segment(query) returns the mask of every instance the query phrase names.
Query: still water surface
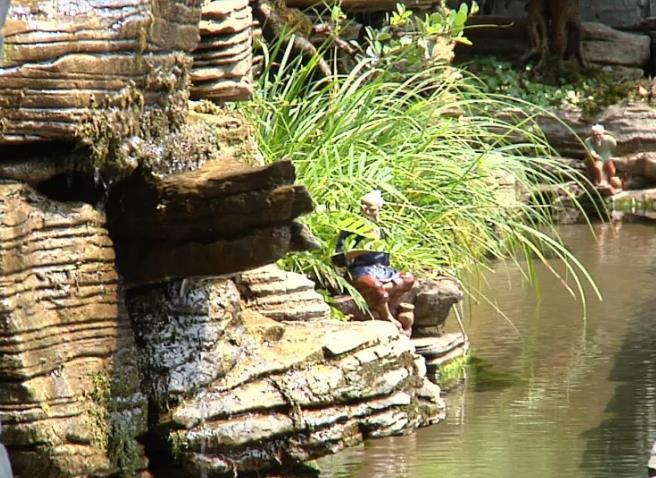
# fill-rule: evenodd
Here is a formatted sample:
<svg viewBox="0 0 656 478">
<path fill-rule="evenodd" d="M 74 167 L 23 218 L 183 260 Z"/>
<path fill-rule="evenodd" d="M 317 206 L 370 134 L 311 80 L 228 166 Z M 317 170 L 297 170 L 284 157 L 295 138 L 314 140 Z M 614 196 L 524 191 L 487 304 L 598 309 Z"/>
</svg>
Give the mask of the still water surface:
<svg viewBox="0 0 656 478">
<path fill-rule="evenodd" d="M 469 304 L 466 325 L 473 347 L 473 358 L 465 385 L 447 394 L 448 414 L 446 421 L 410 436 L 368 441 L 366 445 L 320 460 L 321 478 L 416 478 L 520 477 L 547 478 L 644 477 L 651 443 L 656 439 L 656 227 L 628 223 L 622 226 L 596 226 L 596 241 L 586 226 L 568 226 L 560 229 L 564 240 L 586 266 L 604 293 L 603 303 L 590 296 L 587 322 L 582 320 L 581 302 L 573 298 L 543 267 L 538 270 L 542 297 L 536 297 L 533 287 L 521 281 L 519 273 L 501 263 L 486 277 L 491 296 L 518 329 L 518 333 L 487 304 Z"/>
</svg>

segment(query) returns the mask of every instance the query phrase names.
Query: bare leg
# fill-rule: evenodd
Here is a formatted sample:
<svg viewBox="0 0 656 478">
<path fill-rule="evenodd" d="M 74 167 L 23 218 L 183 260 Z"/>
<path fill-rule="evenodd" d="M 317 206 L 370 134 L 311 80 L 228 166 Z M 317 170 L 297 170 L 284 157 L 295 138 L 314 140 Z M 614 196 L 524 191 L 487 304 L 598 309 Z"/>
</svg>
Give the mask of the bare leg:
<svg viewBox="0 0 656 478">
<path fill-rule="evenodd" d="M 401 273 L 399 277 L 392 281 L 391 280 L 392 287 L 389 291 L 389 308 L 396 317 L 401 298 L 405 293 L 411 289 L 415 281 L 415 279 L 412 273 L 404 272 L 406 273 Z"/>
<path fill-rule="evenodd" d="M 612 177 L 616 176 L 616 169 L 613 161 L 609 159 L 603 163 L 603 169 L 607 179 L 609 179 Z"/>
<path fill-rule="evenodd" d="M 611 194 L 615 194 L 622 190 L 622 182 L 620 178 L 616 174 L 616 169 L 612 160 L 607 160 L 603 165 L 604 173 L 606 177 L 611 188 Z"/>
<path fill-rule="evenodd" d="M 604 186 L 609 185 L 609 181 L 612 176 L 614 176 L 615 170 L 614 166 L 610 160 L 605 162 L 597 161 L 594 166 L 599 169 L 600 173 L 601 180 L 600 185 Z M 609 171 L 612 171 L 613 175 L 609 174 Z"/>
<path fill-rule="evenodd" d="M 586 167 L 588 171 L 589 176 L 594 186 L 602 185 L 603 181 L 603 177 L 602 162 L 589 158 L 586 163 Z"/>
<path fill-rule="evenodd" d="M 412 328 L 414 321 L 414 305 L 407 303 L 401 303 L 399 306 L 399 310 L 397 315 L 397 319 L 401 324 L 403 329 L 403 333 L 409 337 L 412 335 Z"/>
<path fill-rule="evenodd" d="M 394 317 L 389 307 L 389 292 L 385 285 L 372 276 L 366 275 L 357 278 L 354 284 L 356 288 L 363 296 L 369 306 L 378 316 L 382 320 L 387 320 L 393 323 L 403 332 L 403 326 Z"/>
</svg>

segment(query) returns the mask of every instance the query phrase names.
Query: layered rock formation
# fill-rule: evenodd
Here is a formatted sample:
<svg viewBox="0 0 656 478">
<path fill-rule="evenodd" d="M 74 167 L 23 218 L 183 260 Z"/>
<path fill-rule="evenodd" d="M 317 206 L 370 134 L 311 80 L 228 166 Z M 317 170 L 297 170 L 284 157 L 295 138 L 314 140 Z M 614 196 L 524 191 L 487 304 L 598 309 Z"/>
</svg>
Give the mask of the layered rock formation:
<svg viewBox="0 0 656 478">
<path fill-rule="evenodd" d="M 143 455 L 134 438 L 146 429 L 145 396 L 140 393 L 135 350 L 128 318 L 123 311 L 111 240 L 105 228 L 103 215 L 87 205 L 54 203 L 38 195 L 30 187 L 16 183 L 2 183 L 0 187 L 0 237 L 3 243 L 0 252 L 0 420 L 3 424 L 2 442 L 8 446 L 14 470 L 20 475 L 60 477 L 88 475 L 108 475 L 120 469 L 133 470 L 144 467 Z"/>
<path fill-rule="evenodd" d="M 186 52 L 193 50 L 197 44 L 200 1 L 135 1 L 119 0 L 110 4 L 100 0 L 68 3 L 57 0 L 34 2 L 27 0 L 13 0 L 5 27 L 4 62 L 0 71 L 0 117 L 2 121 L 0 144 L 28 142 L 57 139 L 68 140 L 90 134 L 83 127 L 106 108 L 116 106 L 123 111 L 123 120 L 114 123 L 115 135 L 129 136 L 139 127 L 144 108 L 151 106 L 175 109 L 180 107 L 180 96 L 185 94 L 184 86 L 191 62 Z"/>
<path fill-rule="evenodd" d="M 285 308 L 271 297 L 282 289 L 269 274 L 266 286 L 259 271 L 240 275 L 241 298 L 234 280 L 200 280 L 205 277 L 228 276 L 273 262 L 289 251 L 314 248 L 313 237 L 295 218 L 312 210 L 308 192 L 297 184 L 291 163 L 260 164 L 249 127 L 238 113 L 221 111 L 208 102 L 187 104 L 191 54 L 199 38 L 200 2 L 178 0 L 89 2 L 15 0 L 9 13 L 5 61 L 0 71 L 0 327 L 0 419 L 3 439 L 16 475 L 62 477 L 129 475 L 158 468 L 162 456 L 175 456 L 186 469 L 179 476 L 254 470 L 292 464 L 360 442 L 364 437 L 406 432 L 439 419 L 444 411 L 437 388 L 424 381 L 424 363 L 390 323 L 345 324 L 321 321 L 328 311 L 306 280 L 295 277 L 295 285 L 285 287 Z M 249 11 L 244 2 L 230 0 L 208 4 L 200 28 L 204 38 L 195 68 L 196 91 L 206 86 L 214 100 L 243 95 L 246 89 L 244 38 Z M 257 310 L 283 320 L 302 319 L 314 320 L 285 326 L 259 314 Z"/>
<path fill-rule="evenodd" d="M 452 310 L 465 297 L 459 281 L 447 276 L 441 276 L 434 280 L 420 279 L 416 280 L 411 290 L 402 297 L 401 302 L 414 305 L 414 319 L 411 341 L 417 354 L 421 355 L 425 360 L 429 379 L 442 385 L 442 375 L 440 371 L 451 365 L 460 368 L 468 361 L 469 341 L 463 330 L 459 333 L 445 333 L 444 325 Z M 372 319 L 369 315 L 358 309 L 354 300 L 349 296 L 342 296 L 336 297 L 332 305 L 352 320 L 366 321 Z"/>
<path fill-rule="evenodd" d="M 202 19 L 200 25 L 200 41 L 193 55 L 194 59 L 191 75 L 192 86 L 191 91 L 192 98 L 216 101 L 229 101 L 249 99 L 253 95 L 252 76 L 253 58 L 252 31 L 253 19 L 248 0 L 217 0 L 206 2 L 202 8 Z"/>
<path fill-rule="evenodd" d="M 398 2 L 394 0 L 342 0 L 339 5 L 346 10 L 358 12 L 377 12 L 394 10 Z M 286 5 L 299 8 L 322 7 L 323 3 L 316 0 L 285 0 Z M 420 10 L 429 8 L 437 3 L 433 0 L 414 0 L 410 2 L 405 2 L 409 8 Z"/>
<path fill-rule="evenodd" d="M 274 265 L 270 265 L 243 273 L 235 280 L 246 307 L 271 319 L 282 321 L 305 321 L 324 320 L 330 318 L 330 310 L 328 305 L 314 289 L 314 283 L 303 275 L 284 271 Z"/>
<path fill-rule="evenodd" d="M 130 284 L 138 284 L 158 282 L 177 277 L 194 277 L 227 274 L 273 262 L 291 250 L 305 250 L 300 226 L 292 222 L 296 217 L 312 210 L 312 202 L 304 187 L 293 184 L 295 174 L 293 166 L 288 161 L 281 161 L 265 167 L 249 168 L 236 161 L 226 158 L 211 161 L 196 170 L 171 174 L 161 177 L 139 170 L 114 189 L 108 205 L 111 231 L 118 245 L 118 265 Z"/>
<path fill-rule="evenodd" d="M 361 442 L 363 438 L 402 433 L 439 419 L 443 411 L 438 388 L 424 380 L 425 370 L 423 359 L 415 355 L 411 343 L 400 335 L 392 323 L 372 321 L 350 325 L 332 321 L 279 324 L 251 310 L 240 312 L 237 288 L 231 280 L 189 282 L 185 287 L 179 282 L 132 291 L 128 303 L 140 350 L 140 361 L 148 378 L 145 385 L 151 402 L 158 410 L 158 423 L 150 425 L 167 429 L 176 459 L 191 473 L 205 472 L 210 476 L 226 473 L 292 465 Z"/>
</svg>

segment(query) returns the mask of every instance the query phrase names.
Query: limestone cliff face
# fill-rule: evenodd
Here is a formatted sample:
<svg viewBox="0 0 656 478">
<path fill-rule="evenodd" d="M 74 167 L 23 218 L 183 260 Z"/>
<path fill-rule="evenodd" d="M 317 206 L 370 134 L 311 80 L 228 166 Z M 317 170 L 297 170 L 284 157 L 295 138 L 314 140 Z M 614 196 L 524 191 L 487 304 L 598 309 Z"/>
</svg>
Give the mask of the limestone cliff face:
<svg viewBox="0 0 656 478">
<path fill-rule="evenodd" d="M 334 321 L 277 323 L 251 310 L 240 310 L 238 290 L 232 280 L 209 280 L 182 283 L 175 282 L 133 291 L 129 294 L 128 305 L 138 344 L 140 361 L 146 377 L 145 388 L 157 417 L 150 427 L 167 430 L 171 451 L 180 465 L 193 475 L 205 472 L 212 476 L 239 471 L 253 471 L 297 464 L 361 442 L 364 438 L 403 433 L 438 420 L 444 412 L 438 387 L 425 380 L 424 360 L 415 354 L 413 345 L 391 323 L 374 321 L 347 324 Z"/>
<path fill-rule="evenodd" d="M 198 24 L 200 16 L 200 1 L 139 0 L 135 1 L 121 0 L 110 2 L 91 0 L 79 2 L 12 0 L 5 28 L 4 64 L 0 70 L 0 117 L 2 121 L 0 144 L 32 142 L 37 140 L 70 139 L 85 133 L 79 130 L 95 113 L 109 106 L 125 107 L 126 103 L 133 102 L 133 115 L 126 115 L 123 122 L 114 128 L 135 128 L 142 109 L 151 106 L 163 107 L 175 100 L 175 94 L 181 92 L 191 64 L 188 52 L 194 49 L 198 41 Z M 133 88 L 136 93 L 125 94 L 127 87 Z"/>
<path fill-rule="evenodd" d="M 143 467 L 143 456 L 134 438 L 146 428 L 146 401 L 139 389 L 139 378 L 132 332 L 122 304 L 112 245 L 105 228 L 103 215 L 87 205 L 55 203 L 46 199 L 27 186 L 16 183 L 5 183 L 0 185 L 0 418 L 3 425 L 2 442 L 9 446 L 13 470 L 25 475 L 58 477 L 94 474 L 107 475 L 121 468 L 131 470 Z M 113 454 L 106 452 L 113 447 L 117 451 Z"/>
<path fill-rule="evenodd" d="M 247 270 L 275 262 L 288 252 L 313 248 L 312 236 L 296 218 L 312 210 L 312 201 L 287 160 L 267 166 L 258 163 L 250 129 L 240 114 L 224 112 L 208 102 L 188 103 L 192 51 L 203 38 L 194 55 L 194 96 L 225 100 L 250 95 L 250 9 L 242 0 L 222 0 L 206 5 L 202 23 L 200 0 L 40 1 L 14 0 L 7 20 L 5 59 L 0 71 L 0 403 L 1 439 L 16 475 L 42 477 L 130 476 L 166 470 L 184 477 L 258 470 L 295 464 L 359 442 L 364 438 L 406 432 L 439 419 L 444 412 L 437 387 L 425 381 L 425 363 L 391 324 L 375 322 L 349 324 L 327 321 L 328 309 L 305 278 Z M 261 314 L 296 323 L 277 323 Z"/>
</svg>

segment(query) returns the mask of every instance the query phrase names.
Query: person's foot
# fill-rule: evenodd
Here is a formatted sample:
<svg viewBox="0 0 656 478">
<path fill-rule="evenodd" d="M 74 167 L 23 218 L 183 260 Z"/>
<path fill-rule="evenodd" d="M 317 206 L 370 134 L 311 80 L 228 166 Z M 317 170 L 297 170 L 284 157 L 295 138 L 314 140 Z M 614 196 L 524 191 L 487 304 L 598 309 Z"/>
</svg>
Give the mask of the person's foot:
<svg viewBox="0 0 656 478">
<path fill-rule="evenodd" d="M 400 333 L 405 335 L 406 333 L 405 329 L 404 329 L 402 324 L 396 319 L 392 317 L 391 319 L 388 319 L 396 326 Z"/>
</svg>

